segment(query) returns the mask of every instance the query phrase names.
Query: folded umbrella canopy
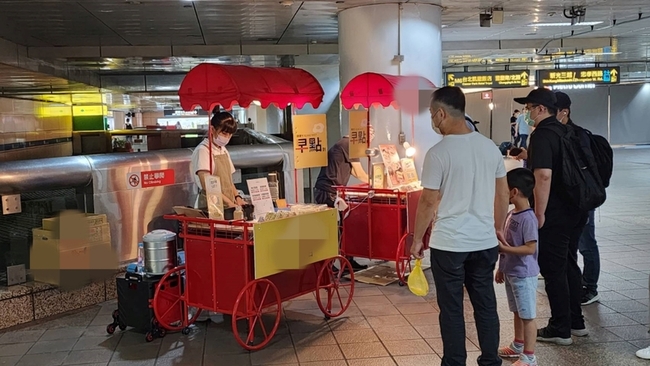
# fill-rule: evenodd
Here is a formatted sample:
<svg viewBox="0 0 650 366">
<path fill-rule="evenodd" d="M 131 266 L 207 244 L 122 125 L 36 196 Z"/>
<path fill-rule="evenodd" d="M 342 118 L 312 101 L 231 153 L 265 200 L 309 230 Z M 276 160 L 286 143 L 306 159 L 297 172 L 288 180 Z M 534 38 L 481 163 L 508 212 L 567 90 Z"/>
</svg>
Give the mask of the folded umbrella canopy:
<svg viewBox="0 0 650 366">
<path fill-rule="evenodd" d="M 185 110 L 191 110 L 198 106 L 207 111 L 211 111 L 218 105 L 226 109 L 231 109 L 234 104 L 246 108 L 254 101 L 259 101 L 263 109 L 272 104 L 276 104 L 279 108 L 283 108 L 292 103 L 299 109 L 309 102 L 315 108 L 319 107 L 323 99 L 324 92 L 320 84 L 313 75 L 304 70 L 296 68 L 256 67 L 203 63 L 195 67 L 187 73 L 180 86 L 179 93 L 181 107 Z"/>
<path fill-rule="evenodd" d="M 426 78 L 419 76 L 399 76 L 367 72 L 359 75 L 355 77 L 344 87 L 340 98 L 345 109 L 352 109 L 358 105 L 368 108 L 375 104 L 379 104 L 384 107 L 392 106 L 396 108 L 400 107 L 399 99 L 403 99 L 406 101 L 417 101 L 419 90 L 431 90 L 435 89 L 434 84 Z"/>
</svg>

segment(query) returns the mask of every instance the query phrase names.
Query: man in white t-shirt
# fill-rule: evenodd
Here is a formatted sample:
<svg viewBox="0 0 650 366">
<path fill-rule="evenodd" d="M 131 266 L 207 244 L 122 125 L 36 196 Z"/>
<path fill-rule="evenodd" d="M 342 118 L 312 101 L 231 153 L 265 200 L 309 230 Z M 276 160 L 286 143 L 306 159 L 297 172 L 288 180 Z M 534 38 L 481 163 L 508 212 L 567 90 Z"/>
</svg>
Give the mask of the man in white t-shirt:
<svg viewBox="0 0 650 366">
<path fill-rule="evenodd" d="M 421 179 L 423 190 L 417 209 L 413 246 L 411 252 L 416 258 L 424 258 L 422 237 L 433 219 L 434 224 L 430 241 L 432 269 L 440 312 L 440 325 L 444 351 L 442 365 L 466 365 L 465 328 L 463 305 L 463 288 L 466 288 L 473 306 L 480 347 L 482 352 L 477 364 L 481 366 L 500 366 L 502 362 L 498 355 L 499 339 L 499 325 L 493 281 L 493 275 L 498 256 L 498 238 L 505 243 L 503 231 L 508 208 L 509 194 L 503 157 L 497 147 L 492 141 L 468 127 L 465 120 L 465 96 L 459 87 L 443 87 L 434 92 L 430 107 L 433 128 L 445 137 L 428 151 L 424 160 Z"/>
</svg>

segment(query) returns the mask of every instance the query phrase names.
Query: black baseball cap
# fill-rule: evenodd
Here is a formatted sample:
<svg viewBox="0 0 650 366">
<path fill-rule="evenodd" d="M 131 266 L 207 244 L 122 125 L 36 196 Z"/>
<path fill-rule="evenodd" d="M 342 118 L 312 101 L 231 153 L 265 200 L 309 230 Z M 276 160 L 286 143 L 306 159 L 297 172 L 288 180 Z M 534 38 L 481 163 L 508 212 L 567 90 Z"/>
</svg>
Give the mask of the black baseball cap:
<svg viewBox="0 0 650 366">
<path fill-rule="evenodd" d="M 539 88 L 534 90 L 533 90 L 525 97 L 518 98 L 514 98 L 514 101 L 520 104 L 525 104 L 529 103 L 533 104 L 542 105 L 546 107 L 556 108 L 557 99 L 555 93 L 549 89 L 543 88 Z"/>
<path fill-rule="evenodd" d="M 570 109 L 571 104 L 571 100 L 569 96 L 566 93 L 557 91 L 559 92 L 555 92 L 556 100 L 557 98 L 556 106 L 558 110 L 569 109 Z"/>
</svg>

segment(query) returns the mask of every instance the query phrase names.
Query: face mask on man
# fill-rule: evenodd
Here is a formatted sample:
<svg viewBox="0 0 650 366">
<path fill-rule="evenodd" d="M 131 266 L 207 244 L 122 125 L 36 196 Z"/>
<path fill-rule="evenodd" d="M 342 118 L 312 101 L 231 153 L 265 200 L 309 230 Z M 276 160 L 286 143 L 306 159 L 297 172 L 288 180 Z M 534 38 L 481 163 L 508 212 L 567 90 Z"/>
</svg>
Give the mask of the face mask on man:
<svg viewBox="0 0 650 366">
<path fill-rule="evenodd" d="M 530 126 L 534 126 L 535 122 L 531 117 L 530 115 L 530 111 L 527 111 L 524 117 L 526 123 Z"/>
</svg>

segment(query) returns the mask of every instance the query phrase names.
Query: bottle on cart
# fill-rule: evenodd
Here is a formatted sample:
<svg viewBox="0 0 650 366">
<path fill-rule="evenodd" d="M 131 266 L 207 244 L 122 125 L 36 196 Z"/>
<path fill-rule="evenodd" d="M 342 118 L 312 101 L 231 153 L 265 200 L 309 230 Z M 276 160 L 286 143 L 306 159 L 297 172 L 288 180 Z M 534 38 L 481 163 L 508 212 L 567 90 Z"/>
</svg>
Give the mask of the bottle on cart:
<svg viewBox="0 0 650 366">
<path fill-rule="evenodd" d="M 243 211 L 241 206 L 237 206 L 235 209 L 233 216 L 233 219 L 236 220 L 243 220 L 244 218 L 244 216 Z"/>
<path fill-rule="evenodd" d="M 139 243 L 138 246 L 137 268 L 137 273 L 144 273 L 144 247 L 143 243 Z"/>
</svg>

